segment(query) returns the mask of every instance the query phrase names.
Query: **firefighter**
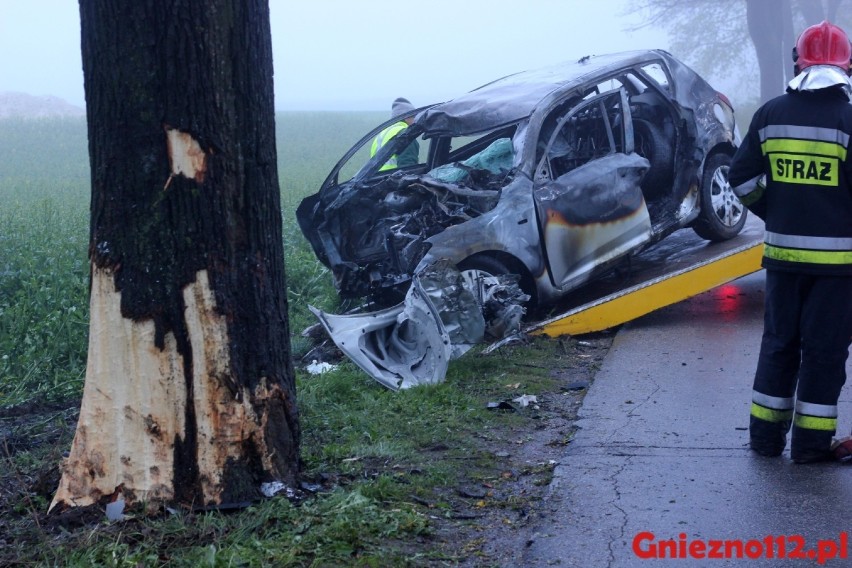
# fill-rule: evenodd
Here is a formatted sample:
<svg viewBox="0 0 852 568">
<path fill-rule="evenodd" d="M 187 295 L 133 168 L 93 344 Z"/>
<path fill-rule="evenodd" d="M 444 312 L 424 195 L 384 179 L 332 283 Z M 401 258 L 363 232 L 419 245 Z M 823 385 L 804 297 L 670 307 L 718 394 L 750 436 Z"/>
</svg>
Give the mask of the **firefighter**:
<svg viewBox="0 0 852 568">
<path fill-rule="evenodd" d="M 852 85 L 849 78 L 852 47 L 845 31 L 825 20 L 802 31 L 793 51 L 795 77 L 789 82 L 786 93 L 762 105 L 755 113 L 747 134 L 730 167 L 729 181 L 745 206 L 765 221 L 765 240 L 762 264 L 766 275 L 764 328 L 754 381 L 750 420 L 750 448 L 762 456 L 778 456 L 783 452 L 792 422 L 791 457 L 796 464 L 830 460 L 837 421 L 837 402 L 846 378 L 845 365 L 852 336 L 852 154 L 849 149 L 852 132 Z"/>
<path fill-rule="evenodd" d="M 419 160 L 419 142 L 415 139 L 407 148 L 397 155 L 392 155 L 378 171 L 383 171 L 417 164 Z M 414 117 L 410 116 L 392 124 L 380 132 L 373 141 L 370 152 L 371 159 L 377 153 L 379 149 L 404 130 L 413 122 Z M 392 118 L 396 118 L 414 110 L 414 106 L 406 98 L 400 97 L 392 102 Z"/>
</svg>

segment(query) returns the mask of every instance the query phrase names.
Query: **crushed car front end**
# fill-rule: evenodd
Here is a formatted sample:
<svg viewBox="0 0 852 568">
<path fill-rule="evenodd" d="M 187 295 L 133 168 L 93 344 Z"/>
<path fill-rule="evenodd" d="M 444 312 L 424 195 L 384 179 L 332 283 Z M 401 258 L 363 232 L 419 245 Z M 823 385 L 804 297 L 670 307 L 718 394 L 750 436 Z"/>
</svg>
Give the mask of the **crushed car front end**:
<svg viewBox="0 0 852 568">
<path fill-rule="evenodd" d="M 446 370 L 446 360 L 462 351 L 456 347 L 481 340 L 485 329 L 506 331 L 518 327 L 525 305 L 548 306 L 672 233 L 689 225 L 706 240 L 725 240 L 739 233 L 746 216 L 726 181 L 727 164 L 739 141 L 732 105 L 696 73 L 664 51 L 651 50 L 592 57 L 504 77 L 450 101 L 413 111 L 407 126 L 373 156 L 365 151 L 373 137 L 400 118 L 383 123 L 356 144 L 331 172 L 318 193 L 302 200 L 296 217 L 319 260 L 330 269 L 341 298 L 364 298 L 383 310 L 345 317 L 315 312 L 339 347 L 367 372 L 390 389 L 432 382 Z M 413 146 L 419 147 L 419 163 L 387 167 L 392 158 Z"/>
</svg>

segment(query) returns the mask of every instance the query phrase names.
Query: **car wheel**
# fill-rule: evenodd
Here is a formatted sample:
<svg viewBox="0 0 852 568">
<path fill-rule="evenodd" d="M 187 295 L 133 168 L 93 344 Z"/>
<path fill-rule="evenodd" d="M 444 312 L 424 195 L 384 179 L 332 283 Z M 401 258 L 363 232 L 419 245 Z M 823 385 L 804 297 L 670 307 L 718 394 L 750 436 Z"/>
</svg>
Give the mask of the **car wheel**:
<svg viewBox="0 0 852 568">
<path fill-rule="evenodd" d="M 494 258 L 489 256 L 476 256 L 464 260 L 458 266 L 459 270 L 466 281 L 476 283 L 481 288 L 484 286 L 481 279 L 493 276 L 497 276 L 512 273 L 506 265 Z M 484 290 L 480 289 L 478 297 L 481 300 L 484 296 Z M 471 289 L 476 290 L 478 286 L 474 285 Z"/>
<path fill-rule="evenodd" d="M 734 193 L 728 179 L 728 173 L 731 161 L 731 157 L 725 154 L 715 154 L 709 158 L 705 164 L 700 190 L 700 213 L 693 225 L 693 229 L 700 237 L 712 241 L 723 241 L 734 237 L 740 232 L 746 221 L 747 211 Z"/>
<path fill-rule="evenodd" d="M 458 267 L 464 278 L 469 281 L 475 280 L 481 282 L 482 277 L 505 275 L 506 274 L 518 274 L 522 277 L 519 283 L 522 292 L 530 296 L 529 306 L 536 306 L 535 286 L 531 279 L 519 270 L 514 270 L 505 263 L 492 256 L 478 255 L 466 259 L 459 263 Z"/>
<path fill-rule="evenodd" d="M 673 172 L 674 155 L 672 146 L 661 128 L 650 122 L 643 120 L 634 120 L 634 144 L 636 153 L 650 161 L 650 167 L 643 178 L 641 184 L 643 190 L 648 196 L 661 195 L 670 191 Z"/>
</svg>

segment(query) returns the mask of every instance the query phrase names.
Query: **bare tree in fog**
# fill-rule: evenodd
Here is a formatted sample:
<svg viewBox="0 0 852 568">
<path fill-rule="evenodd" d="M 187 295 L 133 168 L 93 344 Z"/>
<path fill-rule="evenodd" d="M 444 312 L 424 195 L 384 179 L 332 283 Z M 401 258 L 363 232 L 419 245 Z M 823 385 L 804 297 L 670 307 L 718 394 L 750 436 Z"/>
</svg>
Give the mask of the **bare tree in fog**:
<svg viewBox="0 0 852 568">
<path fill-rule="evenodd" d="M 672 50 L 681 57 L 693 63 L 704 73 L 720 76 L 734 76 L 743 72 L 752 53 L 756 58 L 760 75 L 760 101 L 764 102 L 782 93 L 793 72 L 791 54 L 798 34 L 806 27 L 826 19 L 849 30 L 852 21 L 849 10 L 840 9 L 850 4 L 850 0 L 693 0 L 686 2 L 679 0 L 635 0 L 630 11 L 646 15 L 646 25 L 660 26 L 670 32 Z"/>
</svg>

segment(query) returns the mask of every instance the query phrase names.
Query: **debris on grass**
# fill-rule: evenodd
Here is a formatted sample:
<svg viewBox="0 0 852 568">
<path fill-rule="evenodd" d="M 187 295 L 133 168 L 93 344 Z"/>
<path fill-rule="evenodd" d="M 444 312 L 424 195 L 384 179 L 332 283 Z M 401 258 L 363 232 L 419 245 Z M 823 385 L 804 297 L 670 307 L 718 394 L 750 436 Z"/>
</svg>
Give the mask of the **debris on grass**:
<svg viewBox="0 0 852 568">
<path fill-rule="evenodd" d="M 536 395 L 529 395 L 525 394 L 511 400 L 518 404 L 522 407 L 527 407 L 531 403 L 537 403 L 538 401 Z M 536 405 L 535 408 L 539 408 Z"/>
<path fill-rule="evenodd" d="M 308 373 L 312 375 L 318 375 L 327 372 L 335 370 L 338 368 L 338 365 L 331 364 L 326 362 L 319 362 L 315 359 L 310 363 L 305 368 Z"/>
</svg>

